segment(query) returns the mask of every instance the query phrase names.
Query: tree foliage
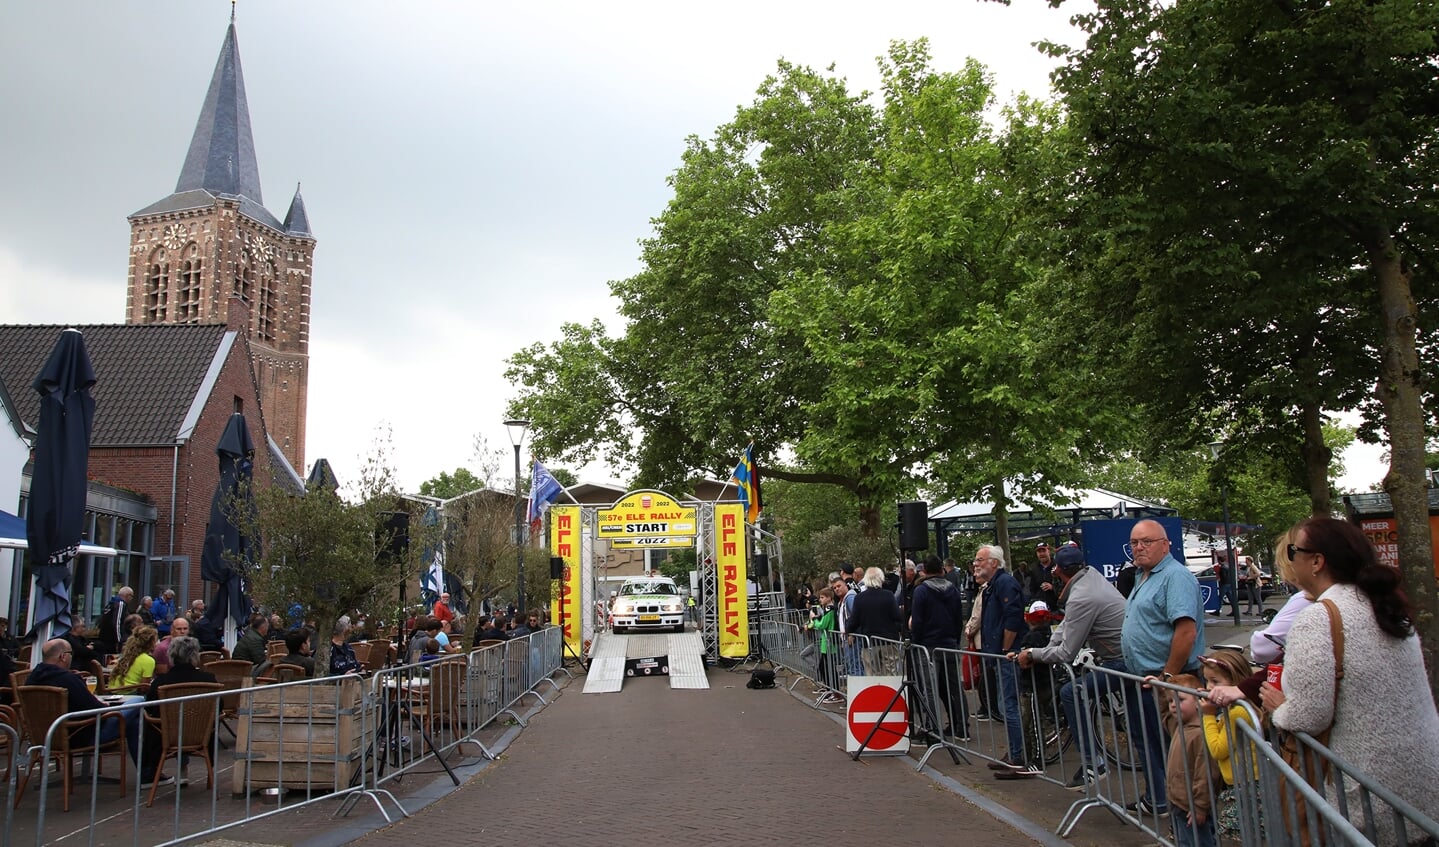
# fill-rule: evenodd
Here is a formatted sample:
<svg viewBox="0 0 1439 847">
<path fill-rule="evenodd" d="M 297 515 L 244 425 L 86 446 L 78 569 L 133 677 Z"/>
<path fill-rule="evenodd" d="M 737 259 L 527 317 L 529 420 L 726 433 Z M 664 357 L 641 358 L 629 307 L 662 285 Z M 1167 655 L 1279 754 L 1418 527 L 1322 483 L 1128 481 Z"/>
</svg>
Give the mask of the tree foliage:
<svg viewBox="0 0 1439 847">
<path fill-rule="evenodd" d="M 1150 412 L 1145 420 L 1158 443 L 1201 444 L 1211 432 L 1273 445 L 1300 444 L 1313 507 L 1328 510 L 1328 452 L 1322 441 L 1321 409 L 1360 406 L 1373 426 L 1381 417 L 1393 456 L 1386 484 L 1399 520 L 1400 558 L 1435 677 L 1439 680 L 1439 598 L 1433 573 L 1423 469 L 1426 440 L 1425 381 L 1432 373 L 1433 328 L 1420 325 L 1421 304 L 1432 308 L 1439 193 L 1435 138 L 1439 136 L 1439 6 L 1425 0 L 1311 0 L 1258 6 L 1238 0 L 1196 0 L 1175 4 L 1101 0 L 1094 12 L 1075 16 L 1088 38 L 1081 49 L 1050 48 L 1067 60 L 1055 80 L 1088 151 L 1074 220 L 1084 220 L 1075 248 L 1087 272 L 1076 293 L 1090 325 L 1105 328 L 1080 340 L 1108 346 L 1135 377 L 1128 388 Z"/>
<path fill-rule="evenodd" d="M 952 490 L 968 492 L 990 487 L 1001 475 L 1023 476 L 1029 485 L 1050 486 L 1073 467 L 1077 440 L 1096 443 L 1106 416 L 1091 414 L 1087 431 L 1057 423 L 1047 414 L 1066 379 L 1037 360 L 1025 330 L 1025 287 L 1037 279 L 1038 239 L 1025 232 L 1029 204 L 1066 168 L 1052 137 L 1058 111 L 1026 100 L 1005 113 L 1003 127 L 991 126 L 992 82 L 976 62 L 956 72 L 936 71 L 922 42 L 894 44 L 880 64 L 885 87 L 880 98 L 850 92 L 844 79 L 784 62 L 758 89 L 755 100 L 706 140 L 692 137 L 671 183 L 675 194 L 642 247 L 642 272 L 611 285 L 627 323 L 624 336 L 609 339 L 599 325 L 565 327 L 562 341 L 524 349 L 511 358 L 508 376 L 522 387 L 510 410 L 537 421 L 537 446 L 570 461 L 602 454 L 637 464 L 641 484 L 665 487 L 700 472 L 726 473 L 738 446 L 754 440 L 764 478 L 835 485 L 853 495 L 866 535 L 880 535 L 880 510 L 933 472 Z"/>
<path fill-rule="evenodd" d="M 280 486 L 256 487 L 253 493 L 254 507 L 245 518 L 243 510 L 236 513 L 243 521 L 242 531 L 261 539 L 260 554 L 251 573 L 250 589 L 257 603 L 272 610 L 285 610 L 298 603 L 305 609 L 306 619 L 316 621 L 321 634 L 317 666 L 328 667 L 329 632 L 339 617 L 357 610 L 372 610 L 388 603 L 396 587 L 416 578 L 420 545 L 411 543 L 408 554 L 398 561 L 390 554 L 394 548 L 389 514 L 408 508 L 400 496 L 384 449 L 377 449 L 364 467 L 353 490 L 347 494 L 320 486 L 299 497 Z M 411 527 L 420 524 L 417 514 L 411 516 Z"/>
</svg>

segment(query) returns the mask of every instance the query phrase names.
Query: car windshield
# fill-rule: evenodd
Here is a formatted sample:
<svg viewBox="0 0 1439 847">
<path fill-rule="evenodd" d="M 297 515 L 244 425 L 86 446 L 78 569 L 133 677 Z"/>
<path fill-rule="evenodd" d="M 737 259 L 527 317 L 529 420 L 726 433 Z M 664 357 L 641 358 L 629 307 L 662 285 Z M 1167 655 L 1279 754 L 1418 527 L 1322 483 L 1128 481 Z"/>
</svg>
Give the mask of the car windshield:
<svg viewBox="0 0 1439 847">
<path fill-rule="evenodd" d="M 674 595 L 678 593 L 674 584 L 669 582 L 634 582 L 625 584 L 620 593 L 626 595 Z"/>
</svg>

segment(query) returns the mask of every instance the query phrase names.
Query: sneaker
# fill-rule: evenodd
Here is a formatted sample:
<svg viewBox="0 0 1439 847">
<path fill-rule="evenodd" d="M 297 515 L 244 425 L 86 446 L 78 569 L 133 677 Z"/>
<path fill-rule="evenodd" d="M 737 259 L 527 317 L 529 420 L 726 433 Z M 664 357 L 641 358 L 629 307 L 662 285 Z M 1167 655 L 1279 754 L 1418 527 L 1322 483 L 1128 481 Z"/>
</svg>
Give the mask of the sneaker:
<svg viewBox="0 0 1439 847">
<path fill-rule="evenodd" d="M 151 780 L 143 781 L 140 785 L 141 789 L 150 788 L 153 786 L 167 786 L 172 784 L 176 781 L 173 776 L 162 774 L 158 780 Z"/>
<path fill-rule="evenodd" d="M 1017 765 L 1011 761 L 1007 755 L 1000 760 L 987 763 L 988 769 L 998 771 L 1013 770 L 1017 768 L 1023 767 L 1023 765 Z"/>
<path fill-rule="evenodd" d="M 1042 774 L 1042 770 L 1032 765 L 1024 765 L 996 772 L 993 776 L 998 780 L 1018 780 L 1029 779 Z"/>
<path fill-rule="evenodd" d="M 989 712 L 981 710 L 975 713 L 973 717 L 978 721 L 991 721 L 996 720 Z"/>
<path fill-rule="evenodd" d="M 181 787 L 185 787 L 189 785 L 189 781 L 188 777 L 182 775 L 175 780 L 176 784 Z"/>
<path fill-rule="evenodd" d="M 1151 800 L 1147 797 L 1141 797 L 1136 801 L 1125 806 L 1126 810 L 1139 815 L 1150 816 L 1164 815 L 1168 813 L 1169 809 L 1167 805 L 1157 806 L 1153 805 Z"/>
<path fill-rule="evenodd" d="M 1082 767 L 1075 772 L 1069 781 L 1065 783 L 1064 788 L 1071 790 L 1082 790 L 1106 776 L 1106 772 L 1104 768 L 1097 769 L 1090 767 Z"/>
</svg>

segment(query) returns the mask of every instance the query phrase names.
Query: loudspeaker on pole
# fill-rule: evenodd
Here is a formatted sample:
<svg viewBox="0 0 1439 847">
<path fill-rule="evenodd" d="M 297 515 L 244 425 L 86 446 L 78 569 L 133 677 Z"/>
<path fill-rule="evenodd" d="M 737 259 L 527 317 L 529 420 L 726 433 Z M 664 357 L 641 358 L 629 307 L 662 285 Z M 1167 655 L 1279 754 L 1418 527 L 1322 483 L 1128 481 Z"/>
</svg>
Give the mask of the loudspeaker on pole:
<svg viewBox="0 0 1439 847">
<path fill-rule="evenodd" d="M 559 579 L 563 578 L 564 560 L 562 557 L 551 557 L 549 561 L 550 565 L 550 579 Z"/>
<path fill-rule="evenodd" d="M 929 548 L 927 502 L 923 501 L 899 502 L 900 546 L 901 550 L 924 550 Z"/>
</svg>

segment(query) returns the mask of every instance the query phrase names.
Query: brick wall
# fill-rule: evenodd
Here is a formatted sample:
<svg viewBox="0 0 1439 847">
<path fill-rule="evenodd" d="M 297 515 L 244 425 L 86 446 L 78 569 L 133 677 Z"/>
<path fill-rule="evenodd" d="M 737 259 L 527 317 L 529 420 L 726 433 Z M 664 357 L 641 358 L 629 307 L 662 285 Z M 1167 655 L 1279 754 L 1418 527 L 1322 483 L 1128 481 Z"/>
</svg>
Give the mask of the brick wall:
<svg viewBox="0 0 1439 847">
<path fill-rule="evenodd" d="M 294 468 L 303 475 L 308 376 L 308 348 L 314 239 L 288 236 L 239 213 L 237 201 L 219 199 L 210 207 L 132 218 L 126 323 L 227 323 L 237 275 L 249 273 L 253 284 L 245 294 L 246 315 L 242 328 L 250 342 L 254 371 L 270 431 Z M 185 262 L 199 260 L 202 293 L 196 314 L 182 311 L 181 270 Z M 163 293 L 164 318 L 152 320 L 150 282 L 151 268 L 159 263 L 169 271 Z M 261 310 L 268 307 L 268 337 L 260 338 Z M 272 294 L 263 304 L 259 289 L 265 288 Z"/>
<path fill-rule="evenodd" d="M 260 403 L 249 365 L 249 350 L 244 343 L 233 345 L 216 383 L 206 402 L 193 435 L 178 448 L 178 461 L 174 446 L 111 448 L 97 447 L 90 451 L 89 476 L 148 496 L 158 508 L 153 554 L 159 556 L 189 556 L 186 597 L 193 599 L 204 597 L 200 575 L 200 561 L 213 495 L 219 479 L 219 459 L 215 449 L 239 397 L 256 451 L 254 463 L 256 484 L 268 484 L 271 472 Z M 171 541 L 172 516 L 174 529 L 173 548 Z"/>
</svg>

